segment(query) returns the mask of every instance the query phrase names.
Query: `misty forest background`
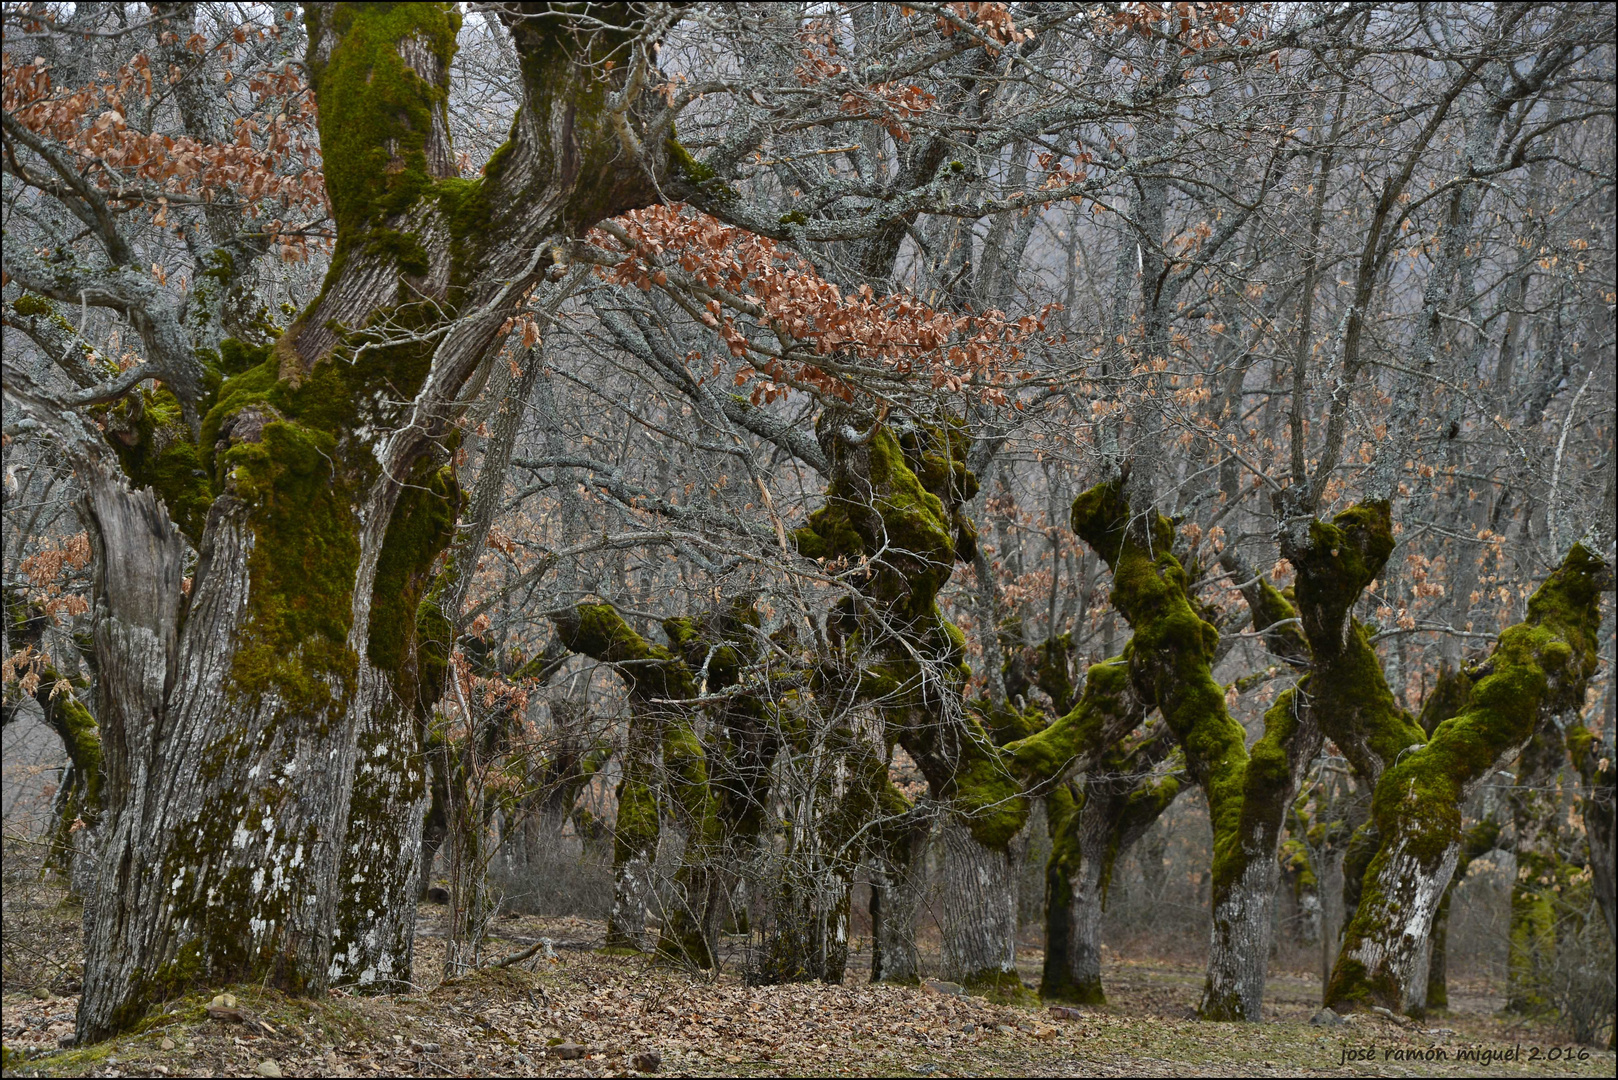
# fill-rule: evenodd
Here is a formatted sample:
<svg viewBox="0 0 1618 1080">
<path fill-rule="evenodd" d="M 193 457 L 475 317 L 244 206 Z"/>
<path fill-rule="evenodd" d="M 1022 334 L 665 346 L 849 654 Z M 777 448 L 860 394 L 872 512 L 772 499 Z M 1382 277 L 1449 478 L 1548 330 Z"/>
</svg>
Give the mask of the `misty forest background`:
<svg viewBox="0 0 1618 1080">
<path fill-rule="evenodd" d="M 48 978 L 76 1004 L 80 1043 L 125 1030 L 170 996 L 232 982 L 388 994 L 420 981 L 417 916 L 441 920 L 444 976 L 480 970 L 507 952 L 489 935 L 508 914 L 583 917 L 606 948 L 760 984 L 944 978 L 997 1000 L 1099 1004 L 1121 959 L 1204 968 L 1200 1016 L 1260 1020 L 1267 974 L 1310 972 L 1333 1009 L 1437 1015 L 1456 986 L 1589 1045 L 1613 1040 L 1615 244 L 1614 20 L 1578 4 L 67 4 L 4 3 L 4 814 L 6 895 L 46 880 L 83 908 L 81 953 Z M 5 989 L 41 970 L 7 914 Z"/>
</svg>

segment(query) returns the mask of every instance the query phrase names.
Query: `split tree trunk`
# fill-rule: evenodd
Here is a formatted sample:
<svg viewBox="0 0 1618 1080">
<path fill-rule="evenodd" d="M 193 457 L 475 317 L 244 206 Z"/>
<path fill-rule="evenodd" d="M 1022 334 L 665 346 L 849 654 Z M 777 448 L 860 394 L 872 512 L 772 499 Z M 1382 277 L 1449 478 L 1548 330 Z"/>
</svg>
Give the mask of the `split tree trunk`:
<svg viewBox="0 0 1618 1080">
<path fill-rule="evenodd" d="M 840 604 L 829 626 L 839 645 L 852 639 L 847 666 L 860 674 L 855 694 L 876 700 L 890 734 L 920 766 L 935 800 L 950 810 L 941 842 L 944 878 L 961 891 L 943 921 L 945 970 L 969 984 L 1018 985 L 1015 974 L 1016 884 L 1010 847 L 1025 825 L 1028 808 L 1023 789 L 982 724 L 963 708 L 964 638 L 941 614 L 935 600 L 958 558 L 971 558 L 976 536 L 962 509 L 978 486 L 965 464 L 965 435 L 958 424 L 885 426 L 877 417 L 829 409 L 817 424 L 817 435 L 831 467 L 825 505 L 793 536 L 801 553 L 815 558 L 867 557 L 857 599 Z"/>
<path fill-rule="evenodd" d="M 1040 997 L 1089 1004 L 1106 1003 L 1101 976 L 1101 921 L 1112 872 L 1119 858 L 1140 839 L 1178 795 L 1185 779 L 1183 759 L 1167 726 L 1158 723 L 1141 736 L 1105 752 L 1100 764 L 1088 773 L 1076 797 L 1070 788 L 1059 788 L 1046 800 L 1054 845 L 1047 871 L 1047 945 Z"/>
<path fill-rule="evenodd" d="M 1424 991 L 1418 995 L 1423 1011 L 1448 1010 L 1447 963 L 1448 928 L 1452 901 L 1456 886 L 1464 880 L 1471 862 L 1496 846 L 1500 829 L 1494 821 L 1485 819 L 1467 831 L 1455 871 L 1440 901 L 1430 934 Z M 1467 671 L 1446 665 L 1441 668 L 1434 687 L 1424 701 L 1418 723 L 1429 738 L 1439 724 L 1463 710 L 1469 702 L 1472 680 Z"/>
<path fill-rule="evenodd" d="M 1308 690 L 1313 712 L 1324 736 L 1337 745 L 1367 788 L 1374 788 L 1383 770 L 1407 748 L 1421 743 L 1426 737 L 1417 722 L 1395 699 L 1364 628 L 1352 615 L 1353 605 L 1382 571 L 1394 547 L 1389 503 L 1372 501 L 1350 507 L 1334 516 L 1330 522 L 1311 521 L 1301 534 L 1282 533 L 1282 551 L 1297 571 L 1296 605 L 1311 655 Z"/>
<path fill-rule="evenodd" d="M 1300 724 L 1292 745 L 1292 791 L 1308 763 L 1297 755 L 1328 737 L 1346 756 L 1360 782 L 1371 789 L 1389 763 L 1402 751 L 1421 742 L 1424 734 L 1413 717 L 1396 702 L 1364 627 L 1351 614 L 1363 591 L 1380 575 L 1394 547 L 1389 503 L 1376 499 L 1347 508 L 1328 521 L 1292 521 L 1281 535 L 1282 551 L 1297 571 L 1295 601 L 1309 668 L 1294 692 Z M 1345 920 L 1351 920 L 1358 905 L 1363 874 L 1381 839 L 1374 822 L 1367 822 L 1351 836 L 1343 866 Z M 1266 729 L 1278 718 L 1279 701 L 1266 715 Z M 1270 603 L 1286 603 L 1278 594 Z"/>
</svg>

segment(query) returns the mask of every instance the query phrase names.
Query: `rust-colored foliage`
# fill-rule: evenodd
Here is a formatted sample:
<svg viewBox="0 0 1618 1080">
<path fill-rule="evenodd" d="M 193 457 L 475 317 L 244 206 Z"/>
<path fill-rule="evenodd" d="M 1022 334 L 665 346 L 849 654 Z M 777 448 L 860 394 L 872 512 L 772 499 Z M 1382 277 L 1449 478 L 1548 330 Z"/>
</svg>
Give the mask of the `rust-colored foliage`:
<svg viewBox="0 0 1618 1080">
<path fill-rule="evenodd" d="M 819 275 L 808 261 L 771 240 L 723 223 L 681 204 L 636 210 L 619 220 L 636 245 L 603 275 L 611 282 L 647 289 L 668 283 L 666 263 L 675 262 L 709 298 L 699 317 L 725 340 L 732 355 L 749 361 L 734 377 L 738 386 L 762 375 L 751 391 L 755 403 L 775 400 L 794 388 L 810 387 L 852 401 L 853 385 L 841 375 L 853 366 L 875 367 L 889 377 L 920 373 L 930 378 L 933 387 L 959 392 L 969 387 L 985 400 L 1004 404 L 1008 369 L 1023 357 L 1023 345 L 1043 328 L 1051 309 L 1013 321 L 999 310 L 960 315 L 941 311 L 908 294 L 877 295 L 868 285 L 848 293 Z M 790 364 L 759 350 L 735 320 L 735 313 L 747 314 L 779 337 L 806 347 L 786 350 Z M 607 248 L 623 249 L 599 233 L 591 238 Z"/>
</svg>

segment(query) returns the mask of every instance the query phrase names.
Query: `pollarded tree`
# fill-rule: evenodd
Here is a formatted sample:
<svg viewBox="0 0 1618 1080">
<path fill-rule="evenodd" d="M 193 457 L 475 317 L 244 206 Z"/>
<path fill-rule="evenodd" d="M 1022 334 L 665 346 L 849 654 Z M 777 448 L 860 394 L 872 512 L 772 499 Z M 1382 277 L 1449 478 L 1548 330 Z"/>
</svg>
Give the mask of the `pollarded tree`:
<svg viewBox="0 0 1618 1080">
<path fill-rule="evenodd" d="M 1419 978 L 1431 925 L 1464 847 L 1461 812 L 1466 795 L 1529 744 L 1539 724 L 1578 713 L 1595 667 L 1600 591 L 1611 587 L 1612 567 L 1577 543 L 1529 601 L 1526 619 L 1501 633 L 1495 650 L 1483 667 L 1465 708 L 1436 727 L 1428 741 L 1388 765 L 1376 785 L 1371 812 L 1382 842 L 1364 877 L 1364 890 L 1327 990 L 1328 1003 L 1341 1007 L 1369 1004 L 1405 1009 L 1426 985 Z"/>
<path fill-rule="evenodd" d="M 499 12 L 520 55 L 523 98 L 507 141 L 478 178 L 460 178 L 447 134 L 446 95 L 460 15 L 442 5 L 307 4 L 307 60 L 337 247 L 319 294 L 274 341 L 201 350 L 181 304 L 139 264 L 119 217 L 133 200 L 155 199 L 153 183 L 122 187 L 110 166 L 80 168 L 97 136 L 126 123 L 123 113 L 61 124 L 62 98 L 40 71 L 8 84 L 5 129 L 9 171 L 40 206 L 83 222 L 96 247 L 5 245 L 8 280 L 39 299 L 108 306 L 139 329 L 146 364 L 66 395 L 7 369 L 6 397 L 56 440 L 76 468 L 96 560 L 97 713 L 105 748 L 105 855 L 87 925 L 87 963 L 77 1036 L 92 1039 L 131 1024 L 150 1003 L 199 983 L 251 979 L 306 993 L 337 977 L 380 983 L 407 976 L 424 780 L 412 700 L 435 698 L 445 670 L 438 623 L 417 621 L 416 604 L 451 533 L 459 497 L 450 461 L 458 396 L 526 295 L 595 222 L 678 191 L 682 176 L 665 174 L 671 122 L 641 97 L 655 41 L 673 18 L 668 7 L 504 5 Z M 344 903 L 375 912 L 364 933 L 338 940 Z M 87 410 L 112 401 L 99 423 Z"/>
</svg>

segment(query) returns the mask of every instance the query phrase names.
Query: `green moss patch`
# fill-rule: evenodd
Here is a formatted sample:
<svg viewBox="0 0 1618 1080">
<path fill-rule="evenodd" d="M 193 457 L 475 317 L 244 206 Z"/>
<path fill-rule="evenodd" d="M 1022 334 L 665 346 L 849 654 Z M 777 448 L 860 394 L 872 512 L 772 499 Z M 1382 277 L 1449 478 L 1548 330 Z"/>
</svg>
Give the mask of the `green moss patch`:
<svg viewBox="0 0 1618 1080">
<path fill-rule="evenodd" d="M 1438 873 L 1444 860 L 1461 845 L 1461 810 L 1467 790 L 1529 740 L 1541 715 L 1578 708 L 1595 667 L 1600 591 L 1612 573 L 1601 560 L 1578 544 L 1530 600 L 1526 620 L 1503 631 L 1488 664 L 1489 671 L 1473 687 L 1466 709 L 1437 725 L 1427 745 L 1404 755 L 1384 772 L 1373 796 L 1373 820 L 1385 841 L 1368 868 L 1359 907 L 1345 934 L 1343 958 L 1333 976 L 1326 999 L 1349 1004 L 1371 1002 L 1401 1008 L 1405 990 L 1385 967 L 1367 971 L 1359 954 L 1376 955 L 1374 943 L 1394 932 L 1397 902 L 1386 894 L 1381 875 L 1393 852 L 1414 858 L 1426 873 Z"/>
</svg>

